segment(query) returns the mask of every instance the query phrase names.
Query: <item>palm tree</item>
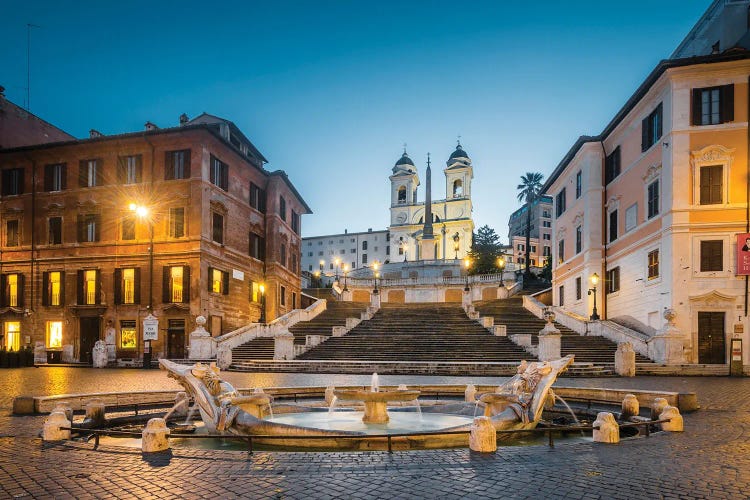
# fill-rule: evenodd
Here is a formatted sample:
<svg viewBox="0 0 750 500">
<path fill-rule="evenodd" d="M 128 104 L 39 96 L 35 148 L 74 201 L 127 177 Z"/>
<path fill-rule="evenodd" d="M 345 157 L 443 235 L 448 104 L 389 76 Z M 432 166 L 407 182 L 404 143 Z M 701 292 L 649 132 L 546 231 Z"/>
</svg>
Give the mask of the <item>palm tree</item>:
<svg viewBox="0 0 750 500">
<path fill-rule="evenodd" d="M 529 172 L 521 176 L 521 183 L 517 187 L 518 193 L 517 198 L 519 202 L 526 203 L 526 234 L 525 257 L 524 283 L 527 283 L 530 276 L 529 261 L 530 263 L 530 242 L 531 220 L 531 208 L 533 203 L 539 195 L 542 186 L 543 174 L 535 172 Z"/>
</svg>

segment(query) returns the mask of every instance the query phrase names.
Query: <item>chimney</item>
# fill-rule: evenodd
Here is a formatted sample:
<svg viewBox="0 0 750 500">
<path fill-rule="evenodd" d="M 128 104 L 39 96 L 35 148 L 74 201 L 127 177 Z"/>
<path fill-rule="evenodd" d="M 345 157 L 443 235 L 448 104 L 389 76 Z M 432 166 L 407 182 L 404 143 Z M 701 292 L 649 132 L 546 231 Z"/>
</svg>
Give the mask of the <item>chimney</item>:
<svg viewBox="0 0 750 500">
<path fill-rule="evenodd" d="M 90 138 L 104 137 L 103 136 L 104 134 L 94 129 L 90 129 L 89 134 Z"/>
<path fill-rule="evenodd" d="M 345 230 L 344 234 L 348 234 L 348 229 L 345 229 Z"/>
<path fill-rule="evenodd" d="M 179 116 L 179 120 L 180 126 L 182 126 L 186 125 L 189 120 L 188 115 L 184 113 Z"/>
<path fill-rule="evenodd" d="M 5 97 L 4 93 L 5 89 L 6 88 L 0 85 L 0 98 L 4 98 Z"/>
<path fill-rule="evenodd" d="M 150 131 L 159 129 L 159 127 L 153 123 L 149 121 L 147 121 L 144 126 L 147 131 Z"/>
<path fill-rule="evenodd" d="M 372 228 L 368 228 L 368 232 L 372 232 Z"/>
</svg>

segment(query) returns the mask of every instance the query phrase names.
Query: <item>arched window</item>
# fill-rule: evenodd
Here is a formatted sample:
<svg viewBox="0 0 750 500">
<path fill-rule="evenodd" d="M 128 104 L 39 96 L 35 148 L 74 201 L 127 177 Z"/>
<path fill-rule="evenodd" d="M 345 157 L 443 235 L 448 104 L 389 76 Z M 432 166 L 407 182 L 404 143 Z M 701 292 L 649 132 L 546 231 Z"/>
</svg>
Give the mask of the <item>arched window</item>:
<svg viewBox="0 0 750 500">
<path fill-rule="evenodd" d="M 453 197 L 455 198 L 464 196 L 463 195 L 463 187 L 462 180 L 459 179 L 454 181 L 453 186 Z"/>
<path fill-rule="evenodd" d="M 398 188 L 397 200 L 399 204 L 404 203 L 406 203 L 406 186 L 402 186 Z"/>
</svg>

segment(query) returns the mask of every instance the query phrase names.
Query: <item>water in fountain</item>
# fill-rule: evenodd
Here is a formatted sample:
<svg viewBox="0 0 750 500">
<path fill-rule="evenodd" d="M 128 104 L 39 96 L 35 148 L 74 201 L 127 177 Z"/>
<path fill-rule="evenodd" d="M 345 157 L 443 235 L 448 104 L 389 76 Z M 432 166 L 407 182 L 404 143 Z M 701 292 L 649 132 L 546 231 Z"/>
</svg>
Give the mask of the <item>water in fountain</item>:
<svg viewBox="0 0 750 500">
<path fill-rule="evenodd" d="M 168 420 L 175 411 L 182 406 L 189 403 L 189 399 L 182 399 L 173 405 L 173 407 L 166 413 L 164 417 L 163 417 L 165 421 L 169 421 Z"/>
<path fill-rule="evenodd" d="M 377 373 L 373 373 L 372 375 L 371 384 L 371 392 L 379 392 L 379 378 Z"/>
<path fill-rule="evenodd" d="M 479 406 L 480 402 L 481 401 L 477 400 L 475 406 L 473 417 L 476 418 L 476 416 Z"/>
<path fill-rule="evenodd" d="M 418 399 L 415 399 L 414 402 L 416 407 L 417 415 L 418 413 L 418 418 L 420 422 L 423 421 L 422 413 L 420 404 Z"/>
<path fill-rule="evenodd" d="M 334 395 L 329 406 L 329 409 L 328 412 L 330 416 L 335 410 L 336 405 L 338 401 L 338 400 L 337 396 Z"/>
<path fill-rule="evenodd" d="M 571 408 L 564 399 L 556 394 L 553 393 L 555 399 L 558 400 L 563 403 L 563 404 L 567 409 L 573 418 L 576 424 L 576 425 L 580 426 L 580 423 L 575 414 L 572 410 Z M 583 431 L 581 431 L 581 435 L 584 435 Z"/>
<path fill-rule="evenodd" d="M 189 425 L 192 419 L 197 407 L 198 406 L 194 405 L 188 409 L 188 412 L 185 421 L 182 425 Z"/>
</svg>

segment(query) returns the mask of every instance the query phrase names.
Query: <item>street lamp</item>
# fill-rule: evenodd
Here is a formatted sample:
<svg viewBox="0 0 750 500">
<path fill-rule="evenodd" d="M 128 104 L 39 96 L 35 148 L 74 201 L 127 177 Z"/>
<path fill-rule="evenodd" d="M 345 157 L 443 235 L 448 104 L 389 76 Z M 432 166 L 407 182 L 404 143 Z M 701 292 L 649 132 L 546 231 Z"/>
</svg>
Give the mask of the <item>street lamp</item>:
<svg viewBox="0 0 750 500">
<path fill-rule="evenodd" d="M 378 277 L 379 275 L 378 270 L 379 264 L 376 260 L 373 264 L 374 274 L 374 289 L 373 293 L 376 294 L 380 293 L 379 292 L 378 287 Z"/>
<path fill-rule="evenodd" d="M 593 306 L 592 313 L 590 316 L 590 320 L 593 321 L 599 320 L 600 318 L 597 312 L 596 297 L 597 285 L 599 281 L 599 277 L 597 273 L 594 273 L 590 278 L 591 284 L 594 287 L 588 290 L 588 295 L 593 295 Z"/>
<path fill-rule="evenodd" d="M 260 317 L 259 322 L 264 324 L 266 321 L 266 305 L 265 286 L 262 282 L 259 286 L 259 290 L 261 295 L 261 313 Z"/>
<path fill-rule="evenodd" d="M 347 282 L 347 275 L 349 270 L 349 266 L 346 264 L 345 263 L 343 267 L 344 279 L 344 286 L 343 291 L 346 292 L 348 291 Z"/>
<path fill-rule="evenodd" d="M 506 266 L 506 261 L 504 255 L 501 255 L 498 259 L 498 267 L 500 271 L 500 282 L 499 287 L 503 287 L 504 286 L 503 277 L 504 270 Z"/>
<path fill-rule="evenodd" d="M 456 232 L 453 237 L 454 244 L 455 258 L 457 261 L 458 257 L 459 243 L 460 237 L 458 232 Z"/>
<path fill-rule="evenodd" d="M 152 217 L 150 217 L 150 211 L 148 207 L 134 203 L 130 203 L 128 208 L 137 216 L 142 220 L 148 223 L 149 227 L 149 245 L 148 249 L 149 257 L 149 268 L 148 279 L 149 287 L 148 312 L 151 317 L 149 320 L 153 318 L 153 277 L 154 255 L 153 247 L 154 233 L 154 226 Z M 144 340 L 143 364 L 143 368 L 150 369 L 151 359 L 151 340 Z"/>
<path fill-rule="evenodd" d="M 468 274 L 471 263 L 470 259 L 468 257 L 464 259 L 463 263 L 466 270 L 466 281 L 464 291 L 468 292 L 469 290 L 470 292 L 469 283 L 469 276 Z"/>
<path fill-rule="evenodd" d="M 337 257 L 334 261 L 335 265 L 335 281 L 338 282 L 339 278 L 339 273 L 338 275 L 339 267 L 341 262 L 340 258 Z"/>
<path fill-rule="evenodd" d="M 315 278 L 315 284 L 318 286 L 315 288 L 321 288 L 321 284 L 320 277 L 321 274 L 319 270 L 316 270 L 313 274 Z"/>
</svg>

